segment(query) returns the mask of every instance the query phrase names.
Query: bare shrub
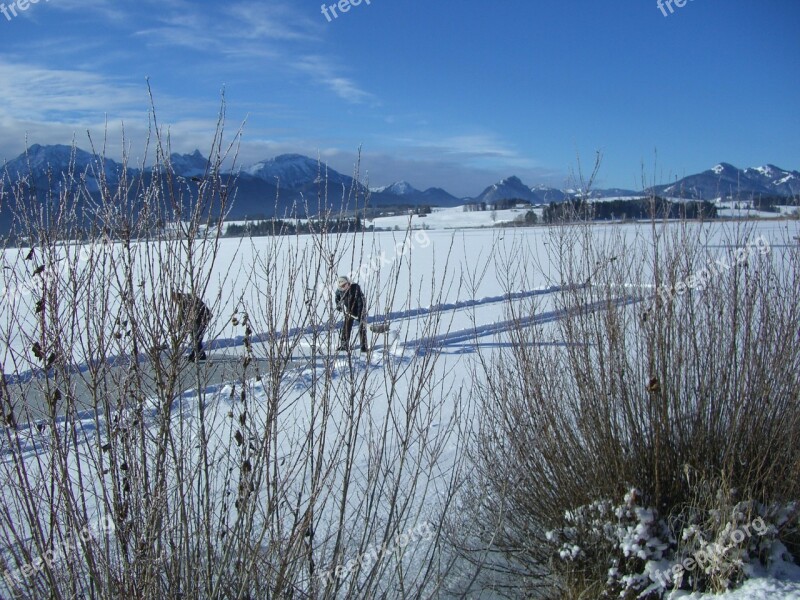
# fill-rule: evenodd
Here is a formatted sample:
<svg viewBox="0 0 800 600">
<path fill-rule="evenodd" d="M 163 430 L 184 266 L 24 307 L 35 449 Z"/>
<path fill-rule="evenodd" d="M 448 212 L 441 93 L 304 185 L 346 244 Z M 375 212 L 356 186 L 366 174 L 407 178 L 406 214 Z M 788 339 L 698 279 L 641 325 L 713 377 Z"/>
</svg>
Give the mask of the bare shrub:
<svg viewBox="0 0 800 600">
<path fill-rule="evenodd" d="M 457 395 L 436 376 L 437 352 L 393 352 L 390 342 L 411 344 L 414 339 L 383 340 L 378 366 L 330 356 L 339 332 L 329 286 L 341 272 L 359 268 L 380 243 L 366 233 L 329 232 L 328 224 L 348 215 L 330 210 L 324 173 L 315 207 L 322 217 L 314 234 L 222 242 L 223 221 L 233 199 L 235 179 L 222 171 L 223 163 L 234 161 L 238 134 L 226 146 L 221 114 L 206 175 L 195 182 L 177 177 L 169 163 L 169 146 L 153 117 L 153 170 L 123 171 L 117 180 L 106 177 L 102 163 L 93 165 L 101 190 L 94 192 L 77 171 L 63 181 L 50 180 L 45 200 L 23 180 L 10 189 L 17 223 L 15 243 L 4 248 L 2 277 L 7 291 L 0 332 L 2 348 L 2 405 L 0 563 L 6 595 L 17 598 L 315 598 L 436 596 L 451 564 L 440 556 L 438 539 L 443 516 L 461 481 L 456 424 L 461 410 Z M 366 273 L 373 316 L 441 301 L 443 290 L 458 279 L 447 264 L 432 274 L 428 292 L 404 290 L 399 283 L 423 276 L 403 253 L 386 270 Z M 213 349 L 241 345 L 228 363 L 187 363 L 183 348 L 192 323 L 176 323 L 169 295 L 173 287 L 205 298 L 214 314 L 207 336 Z M 418 325 L 432 336 L 448 329 L 433 310 Z M 355 190 L 340 191 L 351 206 L 366 202 Z"/>
<path fill-rule="evenodd" d="M 472 534 L 462 551 L 481 569 L 484 586 L 513 596 L 593 598 L 627 589 L 635 596 L 654 583 L 645 576 L 626 588 L 620 578 L 642 575 L 647 560 L 682 559 L 696 549 L 681 535 L 694 526 L 708 542 L 740 521 L 727 521 L 743 511 L 751 518 L 770 515 L 797 500 L 799 455 L 795 441 L 800 431 L 798 330 L 800 279 L 800 251 L 785 231 L 772 247 L 750 227 L 655 222 L 649 225 L 600 229 L 583 225 L 550 228 L 546 261 L 530 256 L 497 266 L 510 272 L 508 290 L 525 289 L 537 266 L 561 288 L 549 305 L 532 301 L 523 309 L 509 303 L 508 312 L 523 323 L 513 331 L 511 348 L 483 361 L 472 394 L 481 403 L 479 438 L 473 447 L 474 493 L 470 499 Z M 603 535 L 580 535 L 573 517 L 593 506 L 634 506 L 619 501 L 632 489 L 637 489 L 636 506 L 653 511 L 653 526 L 638 529 L 642 546 L 661 535 L 661 547 L 638 556 L 624 553 L 620 540 L 608 531 L 626 527 L 618 511 L 589 518 Z M 725 574 L 688 574 L 679 585 L 691 589 L 722 589 L 742 579 L 740 564 Z M 797 529 L 797 518 L 775 519 L 785 540 Z M 527 325 L 550 310 L 560 317 L 552 327 Z M 560 555 L 565 539 L 573 540 L 573 558 Z"/>
</svg>

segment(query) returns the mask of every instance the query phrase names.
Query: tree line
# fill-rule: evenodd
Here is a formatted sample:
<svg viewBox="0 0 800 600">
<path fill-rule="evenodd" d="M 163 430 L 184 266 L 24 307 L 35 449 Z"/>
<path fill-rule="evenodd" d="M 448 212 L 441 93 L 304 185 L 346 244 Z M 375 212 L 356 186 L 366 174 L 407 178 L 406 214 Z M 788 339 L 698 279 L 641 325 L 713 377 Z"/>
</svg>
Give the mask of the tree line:
<svg viewBox="0 0 800 600">
<path fill-rule="evenodd" d="M 568 200 L 561 203 L 552 202 L 543 210 L 543 222 L 548 223 L 558 223 L 580 221 L 595 221 L 629 219 L 711 219 L 717 218 L 717 209 L 713 203 L 706 201 L 675 202 L 658 197 L 654 198 L 590 202 L 580 199 Z"/>
<path fill-rule="evenodd" d="M 352 219 L 344 218 L 324 221 L 306 220 L 290 220 L 272 219 L 240 224 L 231 224 L 227 226 L 225 236 L 230 237 L 294 235 L 298 234 L 319 233 L 324 229 L 324 233 L 345 233 L 366 231 L 364 224 L 360 216 Z"/>
</svg>

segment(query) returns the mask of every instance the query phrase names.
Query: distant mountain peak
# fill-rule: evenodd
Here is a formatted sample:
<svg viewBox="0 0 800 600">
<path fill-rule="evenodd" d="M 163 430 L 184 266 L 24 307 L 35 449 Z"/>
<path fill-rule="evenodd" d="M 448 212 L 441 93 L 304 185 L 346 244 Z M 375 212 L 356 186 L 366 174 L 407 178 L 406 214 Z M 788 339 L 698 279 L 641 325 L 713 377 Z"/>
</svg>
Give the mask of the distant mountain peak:
<svg viewBox="0 0 800 600">
<path fill-rule="evenodd" d="M 371 189 L 374 193 L 389 193 L 401 196 L 406 196 L 418 193 L 420 192 L 406 181 L 399 181 L 389 185 Z"/>
<path fill-rule="evenodd" d="M 502 179 L 497 185 L 515 186 L 524 186 L 524 185 L 520 178 L 514 175 L 510 176 L 510 177 Z"/>
<path fill-rule="evenodd" d="M 562 191 L 552 188 L 543 187 L 531 188 L 525 185 L 519 177 L 514 175 L 503 179 L 485 189 L 475 200 L 476 201 L 491 204 L 504 200 L 522 200 L 537 204 L 553 201 L 561 201 L 566 197 Z"/>
<path fill-rule="evenodd" d="M 85 162 L 97 157 L 79 148 L 73 148 L 72 146 L 61 144 L 49 145 L 34 144 L 28 147 L 27 152 L 22 153 L 19 158 L 23 158 L 27 155 L 31 162 L 38 160 L 49 161 L 58 164 L 60 164 L 70 160 L 74 154 L 76 162 Z"/>
<path fill-rule="evenodd" d="M 336 171 L 323 161 L 314 159 L 300 154 L 282 154 L 270 159 L 263 160 L 244 170 L 247 174 L 270 183 L 279 185 L 280 188 L 296 190 L 307 189 L 311 186 L 317 186 L 321 183 L 349 186 L 353 185 L 353 179 Z"/>
<path fill-rule="evenodd" d="M 97 171 L 104 165 L 107 177 L 112 177 L 118 166 L 112 159 L 104 159 L 76 147 L 62 144 L 50 145 L 32 144 L 21 154 L 17 158 L 7 162 L 4 166 L 13 177 L 25 176 L 31 172 L 35 174 L 43 174 L 51 169 L 55 172 L 66 172 L 72 169 L 75 173 L 82 173 L 88 170 Z"/>
<path fill-rule="evenodd" d="M 192 154 L 185 154 L 171 153 L 169 161 L 171 166 L 175 173 L 184 177 L 190 177 L 203 176 L 206 172 L 208 168 L 208 161 L 197 148 Z"/>
<path fill-rule="evenodd" d="M 726 173 L 735 172 L 739 170 L 734 166 L 729 163 L 721 162 L 716 165 L 711 169 L 715 174 L 720 175 Z"/>
<path fill-rule="evenodd" d="M 755 171 L 766 177 L 773 178 L 777 176 L 783 176 L 787 172 L 771 164 L 768 164 L 751 170 Z M 751 169 L 746 169 L 745 172 L 750 171 Z"/>
<path fill-rule="evenodd" d="M 765 196 L 781 196 L 790 197 L 800 195 L 800 172 L 786 170 L 769 163 L 760 167 L 740 169 L 728 163 L 722 162 L 705 172 L 687 176 L 672 184 L 655 186 L 653 189 L 657 194 L 688 199 L 704 199 L 708 200 L 717 198 Z"/>
</svg>

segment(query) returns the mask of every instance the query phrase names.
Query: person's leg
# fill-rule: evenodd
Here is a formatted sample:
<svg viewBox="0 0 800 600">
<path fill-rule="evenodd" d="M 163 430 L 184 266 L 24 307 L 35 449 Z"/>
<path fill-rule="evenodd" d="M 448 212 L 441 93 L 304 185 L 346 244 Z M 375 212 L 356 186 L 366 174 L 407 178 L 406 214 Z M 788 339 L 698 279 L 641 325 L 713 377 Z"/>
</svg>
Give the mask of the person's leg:
<svg viewBox="0 0 800 600">
<path fill-rule="evenodd" d="M 363 320 L 359 320 L 359 330 L 361 345 L 361 350 L 365 352 L 368 348 L 367 339 L 367 329 Z"/>
<path fill-rule="evenodd" d="M 207 358 L 203 349 L 203 345 L 202 341 L 210 319 L 210 315 L 205 311 L 197 316 L 192 333 L 193 349 L 189 359 L 195 358 L 195 354 L 200 360 Z"/>
<path fill-rule="evenodd" d="M 350 315 L 346 315 L 344 321 L 339 348 L 339 350 L 349 350 L 349 342 L 353 325 L 353 319 Z"/>
</svg>

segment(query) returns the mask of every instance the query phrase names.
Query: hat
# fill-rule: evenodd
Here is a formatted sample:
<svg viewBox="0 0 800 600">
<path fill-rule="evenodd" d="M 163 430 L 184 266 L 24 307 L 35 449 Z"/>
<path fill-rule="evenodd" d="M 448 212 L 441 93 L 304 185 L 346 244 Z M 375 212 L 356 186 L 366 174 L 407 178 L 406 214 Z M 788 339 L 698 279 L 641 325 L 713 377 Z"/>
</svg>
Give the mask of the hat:
<svg viewBox="0 0 800 600">
<path fill-rule="evenodd" d="M 350 283 L 349 277 L 345 276 L 340 276 L 338 279 L 338 289 L 342 290 L 346 288 Z"/>
</svg>

